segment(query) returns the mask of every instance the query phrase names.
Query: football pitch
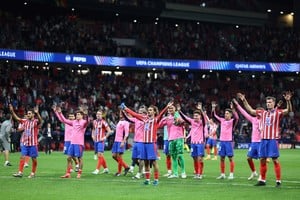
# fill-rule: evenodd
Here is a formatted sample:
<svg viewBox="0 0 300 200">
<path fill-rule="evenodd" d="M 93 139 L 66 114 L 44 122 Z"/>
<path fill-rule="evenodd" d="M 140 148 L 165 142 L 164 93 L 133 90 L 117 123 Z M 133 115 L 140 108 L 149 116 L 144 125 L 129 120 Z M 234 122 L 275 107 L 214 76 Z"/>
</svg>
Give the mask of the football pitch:
<svg viewBox="0 0 300 200">
<path fill-rule="evenodd" d="M 136 180 L 132 180 L 132 174 L 128 174 L 124 176 L 115 177 L 114 174 L 117 170 L 117 164 L 111 157 L 111 151 L 105 151 L 105 156 L 110 172 L 109 174 L 103 174 L 93 175 L 91 172 L 95 170 L 96 162 L 93 158 L 93 151 L 84 152 L 84 165 L 81 179 L 77 179 L 74 172 L 71 179 L 63 179 L 59 177 L 65 173 L 66 160 L 66 156 L 59 152 L 54 152 L 50 155 L 45 155 L 44 151 L 39 153 L 37 174 L 33 180 L 26 177 L 30 174 L 31 166 L 31 162 L 29 168 L 24 168 L 24 175 L 21 179 L 13 177 L 12 174 L 18 171 L 18 166 L 20 153 L 14 153 L 10 154 L 11 167 L 3 167 L 3 155 L 1 156 L 0 177 L 0 193 L 1 198 L 6 200 L 13 199 L 21 200 L 26 199 L 56 200 L 57 199 L 103 199 L 107 200 L 122 199 L 158 199 L 183 199 L 187 200 L 198 199 L 205 199 L 209 200 L 220 199 L 257 199 L 261 200 L 268 199 L 294 200 L 300 197 L 300 149 L 282 149 L 280 159 L 282 171 L 282 185 L 279 189 L 275 187 L 275 176 L 272 162 L 268 163 L 267 185 L 259 187 L 254 186 L 257 180 L 247 180 L 250 174 L 250 170 L 246 160 L 246 150 L 235 150 L 235 171 L 233 180 L 217 180 L 216 177 L 220 175 L 219 168 L 219 157 L 217 161 L 209 160 L 204 161 L 204 176 L 202 180 L 197 179 L 193 179 L 193 161 L 188 152 L 185 152 L 186 169 L 188 177 L 185 179 L 180 178 L 176 179 L 168 179 L 162 175 L 166 173 L 165 156 L 160 151 L 161 160 L 159 160 L 160 174 L 159 186 L 147 185 L 143 185 L 144 179 Z M 125 151 L 124 158 L 127 164 L 131 164 L 131 151 Z M 226 157 L 226 177 L 229 173 L 229 162 Z M 258 161 L 254 162 L 259 173 L 259 168 Z M 153 180 L 153 173 L 150 178 Z"/>
</svg>

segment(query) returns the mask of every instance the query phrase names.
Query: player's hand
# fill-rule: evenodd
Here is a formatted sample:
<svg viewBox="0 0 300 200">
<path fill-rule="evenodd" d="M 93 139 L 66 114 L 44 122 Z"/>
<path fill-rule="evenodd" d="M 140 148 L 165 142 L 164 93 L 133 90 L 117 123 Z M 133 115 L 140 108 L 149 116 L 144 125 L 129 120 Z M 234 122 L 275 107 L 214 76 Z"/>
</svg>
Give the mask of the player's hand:
<svg viewBox="0 0 300 200">
<path fill-rule="evenodd" d="M 38 113 L 39 109 L 38 106 L 35 106 L 33 110 L 34 110 L 35 113 Z"/>
<path fill-rule="evenodd" d="M 218 104 L 214 101 L 212 101 L 211 104 L 213 110 L 215 110 L 215 109 L 217 105 Z"/>
<path fill-rule="evenodd" d="M 242 101 L 246 100 L 245 99 L 245 95 L 241 93 L 237 93 L 237 98 L 238 98 Z"/>
<path fill-rule="evenodd" d="M 12 113 L 13 109 L 13 107 L 10 103 L 9 105 L 9 109 Z"/>
<path fill-rule="evenodd" d="M 123 111 L 126 107 L 125 103 L 122 102 L 120 106 L 120 107 Z"/>
<path fill-rule="evenodd" d="M 174 102 L 172 101 L 170 101 L 167 105 L 167 107 L 173 106 Z"/>
<path fill-rule="evenodd" d="M 236 99 L 234 98 L 233 97 L 232 101 L 236 106 L 238 103 Z"/>
<path fill-rule="evenodd" d="M 293 94 L 291 91 L 287 91 L 283 94 L 283 98 L 284 97 L 286 101 L 290 101 Z"/>
<path fill-rule="evenodd" d="M 198 102 L 196 108 L 200 110 L 202 110 L 202 102 Z"/>
<path fill-rule="evenodd" d="M 176 108 L 178 112 L 179 110 L 180 112 L 181 108 L 180 104 L 176 104 Z"/>
</svg>

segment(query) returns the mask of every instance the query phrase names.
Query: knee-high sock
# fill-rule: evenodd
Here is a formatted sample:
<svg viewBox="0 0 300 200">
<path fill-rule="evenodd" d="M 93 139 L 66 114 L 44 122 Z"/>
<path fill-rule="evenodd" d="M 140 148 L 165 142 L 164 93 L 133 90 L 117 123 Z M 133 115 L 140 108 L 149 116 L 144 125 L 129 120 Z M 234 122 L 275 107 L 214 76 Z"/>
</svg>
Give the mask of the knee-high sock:
<svg viewBox="0 0 300 200">
<path fill-rule="evenodd" d="M 37 168 L 37 159 L 33 159 L 32 162 L 32 173 L 35 173 Z"/>
<path fill-rule="evenodd" d="M 25 159 L 20 159 L 19 166 L 19 172 L 23 173 L 24 165 L 25 163 Z"/>
<path fill-rule="evenodd" d="M 106 160 L 104 156 L 102 156 L 102 164 L 104 169 L 108 168 L 107 167 L 107 165 Z"/>
<path fill-rule="evenodd" d="M 195 174 L 200 174 L 199 168 L 199 164 L 201 164 L 196 160 L 194 160 L 194 170 Z"/>
<path fill-rule="evenodd" d="M 247 159 L 248 163 L 249 166 L 252 172 L 253 172 L 257 171 L 255 170 L 255 166 L 253 160 L 254 159 Z"/>
<path fill-rule="evenodd" d="M 267 163 L 266 162 L 262 162 L 261 160 L 260 164 L 260 168 L 261 180 L 265 181 L 266 179 L 267 165 Z"/>
<path fill-rule="evenodd" d="M 234 171 L 235 164 L 233 160 L 231 161 L 230 162 L 230 173 L 233 173 Z"/>
<path fill-rule="evenodd" d="M 226 173 L 225 172 L 225 160 L 221 160 L 220 163 L 220 169 L 222 174 Z"/>
<path fill-rule="evenodd" d="M 200 161 L 199 164 L 199 170 L 201 176 L 203 173 L 204 166 L 204 162 L 202 161 Z"/>
<path fill-rule="evenodd" d="M 156 171 L 154 173 L 154 179 L 157 180 L 159 179 L 159 173 L 160 172 Z"/>
<path fill-rule="evenodd" d="M 167 170 L 171 170 L 171 156 L 167 156 L 166 159 L 166 164 Z"/>
<path fill-rule="evenodd" d="M 278 160 L 277 161 L 273 161 L 274 165 L 274 169 L 276 177 L 276 180 L 279 181 L 281 180 L 281 166 Z"/>
<path fill-rule="evenodd" d="M 102 156 L 98 156 L 98 160 L 96 168 L 97 169 L 99 170 L 101 166 L 102 164 L 103 166 L 103 157 Z"/>
</svg>

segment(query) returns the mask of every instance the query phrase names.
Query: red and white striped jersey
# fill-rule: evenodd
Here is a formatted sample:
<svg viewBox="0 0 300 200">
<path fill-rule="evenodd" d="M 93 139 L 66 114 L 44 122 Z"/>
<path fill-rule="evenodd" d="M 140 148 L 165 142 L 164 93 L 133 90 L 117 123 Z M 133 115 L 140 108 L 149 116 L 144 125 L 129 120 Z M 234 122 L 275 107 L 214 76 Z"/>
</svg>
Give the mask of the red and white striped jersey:
<svg viewBox="0 0 300 200">
<path fill-rule="evenodd" d="M 280 128 L 279 124 L 281 119 L 283 115 L 283 110 L 281 109 L 274 109 L 270 111 L 262 110 L 256 110 L 257 117 L 258 115 L 260 119 L 260 123 L 259 125 L 261 132 L 261 139 L 277 139 L 279 138 Z"/>
<path fill-rule="evenodd" d="M 39 127 L 38 125 L 39 123 L 37 119 L 30 120 L 28 119 L 22 119 L 19 121 L 24 129 L 24 130 L 21 137 L 21 144 L 27 146 L 34 146 L 38 145 L 38 131 Z"/>
<path fill-rule="evenodd" d="M 102 139 L 106 134 L 108 126 L 108 123 L 104 120 L 103 119 L 99 120 L 97 120 L 97 119 L 93 121 L 93 133 L 92 133 L 95 137 L 95 141 L 97 142 L 101 141 L 101 137 Z"/>
</svg>

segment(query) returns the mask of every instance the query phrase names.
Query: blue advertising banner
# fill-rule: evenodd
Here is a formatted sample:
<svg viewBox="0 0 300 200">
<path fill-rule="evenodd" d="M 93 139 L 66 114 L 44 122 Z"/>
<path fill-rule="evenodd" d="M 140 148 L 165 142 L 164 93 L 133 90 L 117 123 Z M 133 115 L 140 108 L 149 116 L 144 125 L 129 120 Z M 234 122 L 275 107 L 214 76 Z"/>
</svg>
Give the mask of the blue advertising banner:
<svg viewBox="0 0 300 200">
<path fill-rule="evenodd" d="M 127 68 L 125 67 L 144 68 L 156 68 L 173 69 L 206 70 L 218 70 L 251 71 L 280 72 L 300 72 L 300 63 L 277 63 L 255 62 L 241 62 L 194 60 L 163 59 L 139 58 L 116 57 L 92 55 L 74 54 L 58 53 L 48 52 L 28 51 L 18 50 L 4 49 L 0 49 L 0 59 L 13 60 L 54 63 L 75 64 L 101 66 L 110 66 L 115 67 L 117 66 Z"/>
</svg>

